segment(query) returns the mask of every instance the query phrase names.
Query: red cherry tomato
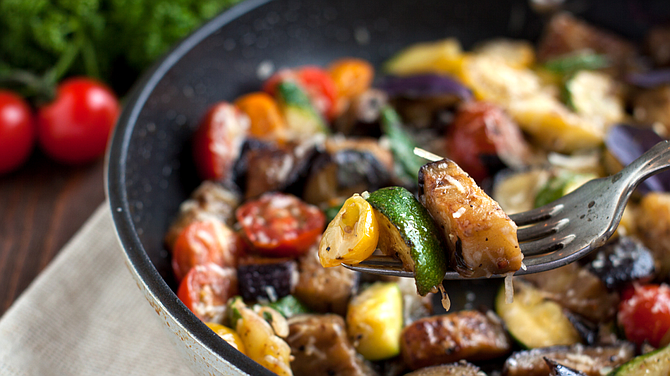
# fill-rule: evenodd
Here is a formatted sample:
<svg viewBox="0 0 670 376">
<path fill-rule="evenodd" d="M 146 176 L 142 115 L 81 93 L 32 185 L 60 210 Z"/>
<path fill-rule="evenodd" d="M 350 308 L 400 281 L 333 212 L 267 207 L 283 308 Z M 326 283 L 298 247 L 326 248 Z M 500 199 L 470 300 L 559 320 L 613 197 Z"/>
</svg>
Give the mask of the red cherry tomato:
<svg viewBox="0 0 670 376">
<path fill-rule="evenodd" d="M 645 340 L 655 347 L 661 347 L 667 345 L 670 341 L 670 288 L 664 284 L 662 285 L 655 285 L 635 286 L 625 291 L 622 295 L 622 300 L 619 305 L 618 318 L 619 323 L 623 328 L 627 339 L 637 344 L 642 344 Z"/>
<path fill-rule="evenodd" d="M 212 263 L 207 264 L 199 265 L 192 268 L 187 274 L 180 284 L 177 293 L 179 299 L 200 319 L 205 322 L 221 322 L 225 308 L 226 303 L 229 298 L 238 294 L 238 288 L 235 268 L 224 268 Z"/>
<path fill-rule="evenodd" d="M 337 86 L 328 72 L 320 67 L 312 66 L 305 66 L 294 70 L 285 69 L 280 71 L 268 79 L 262 89 L 269 94 L 274 96 L 277 84 L 281 81 L 286 80 L 295 80 L 306 92 L 314 108 L 325 118 L 332 121 L 338 114 L 338 110 L 337 106 L 338 96 Z"/>
<path fill-rule="evenodd" d="M 492 104 L 484 102 L 469 102 L 459 108 L 447 136 L 447 149 L 450 157 L 474 179 L 480 182 L 490 174 L 486 161 L 488 156 L 498 157 L 507 164 L 516 165 L 522 165 L 528 157 L 529 149 L 518 127 L 505 113 L 502 109 Z"/>
<path fill-rule="evenodd" d="M 38 138 L 39 143 L 44 152 L 55 160 L 65 163 L 77 164 L 91 161 L 103 155 L 112 130 L 117 120 L 120 110 L 119 102 L 112 91 L 103 84 L 89 78 L 74 78 L 63 81 L 58 87 L 55 100 L 39 109 L 37 114 Z"/>
<path fill-rule="evenodd" d="M 239 153 L 250 126 L 249 118 L 232 104 L 225 102 L 219 102 L 211 107 L 200 123 L 193 140 L 193 149 L 196 166 L 201 178 L 208 180 L 224 180 L 228 178 Z"/>
<path fill-rule="evenodd" d="M 248 202 L 237 209 L 236 216 L 247 238 L 260 254 L 271 257 L 294 257 L 304 254 L 316 241 L 323 229 L 325 222 L 325 215 L 316 207 L 305 203 L 296 197 L 291 195 L 280 193 L 267 193 L 256 200 Z"/>
<path fill-rule="evenodd" d="M 200 221 L 192 223 L 183 229 L 175 242 L 173 249 L 172 262 L 173 272 L 179 282 L 194 266 L 212 262 L 222 267 L 236 267 L 238 259 L 243 252 L 245 245 L 244 240 L 236 233 L 221 222 L 214 220 Z"/>
<path fill-rule="evenodd" d="M 34 146 L 36 134 L 34 119 L 29 105 L 21 98 L 12 92 L 4 91 L 0 91 L 0 174 L 6 173 L 14 170 L 23 164 L 29 156 Z"/>
</svg>

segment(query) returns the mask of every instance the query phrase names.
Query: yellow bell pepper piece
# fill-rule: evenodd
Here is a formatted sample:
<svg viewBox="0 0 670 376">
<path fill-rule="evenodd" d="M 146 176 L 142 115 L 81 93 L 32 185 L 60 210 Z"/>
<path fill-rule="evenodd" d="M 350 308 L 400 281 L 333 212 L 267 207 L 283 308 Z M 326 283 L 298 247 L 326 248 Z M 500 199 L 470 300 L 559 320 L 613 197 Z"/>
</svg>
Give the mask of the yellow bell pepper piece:
<svg viewBox="0 0 670 376">
<path fill-rule="evenodd" d="M 378 222 L 370 204 L 358 194 L 347 199 L 338 213 L 328 226 L 324 233 L 320 242 L 318 254 L 321 264 L 325 267 L 338 266 L 342 263 L 357 264 L 369 257 L 375 251 L 379 238 Z"/>
<path fill-rule="evenodd" d="M 401 76 L 425 73 L 444 73 L 453 75 L 457 75 L 460 70 L 463 57 L 463 52 L 460 44 L 456 38 L 449 38 L 447 39 L 433 42 L 417 43 L 401 51 L 385 63 L 383 69 L 386 73 Z"/>
<path fill-rule="evenodd" d="M 241 339 L 234 329 L 229 328 L 217 323 L 209 322 L 205 324 L 213 331 L 232 346 L 240 352 L 245 353 L 245 349 Z"/>
<path fill-rule="evenodd" d="M 357 351 L 365 358 L 372 361 L 390 358 L 399 354 L 400 350 L 400 338 L 403 322 L 402 295 L 397 283 L 389 283 L 377 282 L 352 299 L 349 305 L 346 320 L 348 334 Z"/>
</svg>

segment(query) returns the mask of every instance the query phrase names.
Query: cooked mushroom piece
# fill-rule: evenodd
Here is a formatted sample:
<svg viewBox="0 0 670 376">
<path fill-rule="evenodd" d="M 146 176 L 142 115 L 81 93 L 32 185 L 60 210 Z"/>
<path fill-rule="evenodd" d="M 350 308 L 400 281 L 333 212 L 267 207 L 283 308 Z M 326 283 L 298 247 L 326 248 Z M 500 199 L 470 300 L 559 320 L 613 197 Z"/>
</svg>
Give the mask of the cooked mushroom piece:
<svg viewBox="0 0 670 376">
<path fill-rule="evenodd" d="M 371 368 L 356 352 L 348 338 L 344 321 L 341 316 L 332 314 L 317 315 L 312 313 L 307 315 L 299 315 L 289 319 L 289 335 L 286 340 L 291 348 L 291 353 L 295 359 L 291 362 L 291 367 L 295 376 L 353 376 L 376 375 Z"/>
<path fill-rule="evenodd" d="M 486 376 L 486 374 L 480 371 L 479 367 L 461 360 L 460 362 L 456 363 L 435 366 L 422 368 L 413 372 L 407 374 L 404 376 Z"/>
<path fill-rule="evenodd" d="M 442 229 L 450 248 L 451 263 L 463 277 L 477 277 L 514 272 L 521 268 L 523 258 L 516 235 L 517 226 L 493 199 L 477 186 L 473 179 L 452 161 L 446 159 L 424 165 L 419 171 L 419 198 L 433 218 Z"/>
</svg>

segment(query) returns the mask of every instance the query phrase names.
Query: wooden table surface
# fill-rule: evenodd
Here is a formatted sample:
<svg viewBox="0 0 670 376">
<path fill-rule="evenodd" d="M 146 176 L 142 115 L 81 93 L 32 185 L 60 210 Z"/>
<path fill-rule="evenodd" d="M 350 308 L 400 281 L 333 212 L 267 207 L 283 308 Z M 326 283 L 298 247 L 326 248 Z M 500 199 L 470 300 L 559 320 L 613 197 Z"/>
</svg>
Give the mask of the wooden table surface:
<svg viewBox="0 0 670 376">
<path fill-rule="evenodd" d="M 103 176 L 104 164 L 102 158 L 88 165 L 72 167 L 60 165 L 35 152 L 27 164 L 17 171 L 8 175 L 0 176 L 0 317 L 57 254 L 62 247 L 76 232 L 104 200 L 104 191 Z"/>
</svg>

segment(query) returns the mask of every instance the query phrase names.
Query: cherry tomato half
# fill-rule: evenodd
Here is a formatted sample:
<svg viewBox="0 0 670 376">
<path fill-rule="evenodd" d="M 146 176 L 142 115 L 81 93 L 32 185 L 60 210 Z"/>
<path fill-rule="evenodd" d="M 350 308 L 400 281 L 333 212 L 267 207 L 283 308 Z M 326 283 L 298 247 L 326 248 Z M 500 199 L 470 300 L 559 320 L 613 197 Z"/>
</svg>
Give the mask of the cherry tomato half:
<svg viewBox="0 0 670 376">
<path fill-rule="evenodd" d="M 313 66 L 306 66 L 290 70 L 286 69 L 280 71 L 268 79 L 262 89 L 269 94 L 275 96 L 276 85 L 283 80 L 295 80 L 307 93 L 313 106 L 325 119 L 332 120 L 338 115 L 338 109 L 337 105 L 338 95 L 337 87 L 328 72 L 319 67 Z"/>
<path fill-rule="evenodd" d="M 0 91 L 0 174 L 6 173 L 14 170 L 23 164 L 28 158 L 34 146 L 36 134 L 34 119 L 30 107 L 22 98 L 11 92 L 7 91 Z"/>
<path fill-rule="evenodd" d="M 324 228 L 325 216 L 317 207 L 310 205 L 291 195 L 280 193 L 267 193 L 256 200 L 248 202 L 237 209 L 236 216 L 247 238 L 260 254 L 271 257 L 294 257 L 304 254 L 316 241 Z"/>
<path fill-rule="evenodd" d="M 236 267 L 238 259 L 243 252 L 245 245 L 243 239 L 226 225 L 217 220 L 196 221 L 184 228 L 176 240 L 173 248 L 172 263 L 173 270 L 178 281 L 182 279 L 194 266 L 212 262 L 222 267 Z"/>
<path fill-rule="evenodd" d="M 523 165 L 529 154 L 529 149 L 518 127 L 501 108 L 487 102 L 470 102 L 462 105 L 458 110 L 447 136 L 447 149 L 450 157 L 474 179 L 479 182 L 491 175 L 491 167 L 503 167 L 495 165 L 499 158 L 504 163 L 513 167 Z"/>
<path fill-rule="evenodd" d="M 656 285 L 634 286 L 623 292 L 621 304 L 619 304 L 618 321 L 623 328 L 627 339 L 637 344 L 642 344 L 645 340 L 655 347 L 661 347 L 667 345 L 670 341 L 670 287 L 664 284 L 662 285 Z"/>
<path fill-rule="evenodd" d="M 58 86 L 55 100 L 48 104 L 38 109 L 37 119 L 38 141 L 44 152 L 55 160 L 65 163 L 76 164 L 89 162 L 103 155 L 112 130 L 117 120 L 120 110 L 119 102 L 112 91 L 104 85 L 92 79 L 83 77 L 65 80 Z"/>
<path fill-rule="evenodd" d="M 239 154 L 243 142 L 246 137 L 250 124 L 249 118 L 238 109 L 228 102 L 219 102 L 211 107 L 201 121 L 193 139 L 193 150 L 196 167 L 201 177 L 206 180 L 224 180 L 228 177 Z"/>
<path fill-rule="evenodd" d="M 201 320 L 207 322 L 219 322 L 222 320 L 226 304 L 230 297 L 237 295 L 238 291 L 236 272 L 234 268 L 224 268 L 212 263 L 198 265 L 192 268 L 187 274 L 180 284 L 177 293 L 179 299 Z"/>
</svg>

